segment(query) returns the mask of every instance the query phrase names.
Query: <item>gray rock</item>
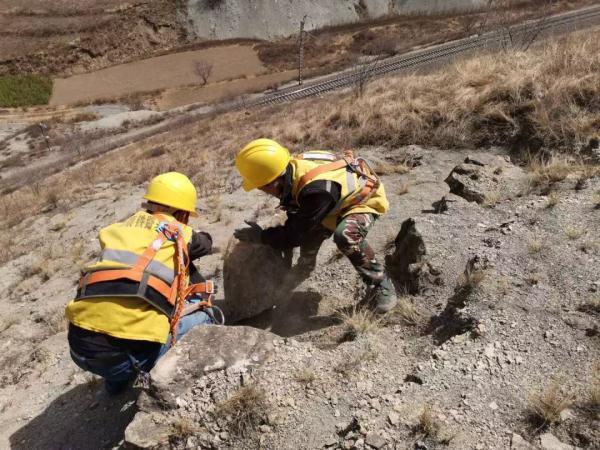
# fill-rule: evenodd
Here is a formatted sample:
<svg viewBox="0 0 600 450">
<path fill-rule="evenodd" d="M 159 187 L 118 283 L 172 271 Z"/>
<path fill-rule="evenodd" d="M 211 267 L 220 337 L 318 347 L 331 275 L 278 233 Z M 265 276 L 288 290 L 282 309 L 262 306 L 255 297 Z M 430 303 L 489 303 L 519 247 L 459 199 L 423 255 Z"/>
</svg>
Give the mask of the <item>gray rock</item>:
<svg viewBox="0 0 600 450">
<path fill-rule="evenodd" d="M 536 448 L 528 442 L 519 435 L 520 434 L 513 433 L 511 437 L 511 450 L 533 450 Z"/>
<path fill-rule="evenodd" d="M 386 445 L 386 441 L 379 434 L 375 433 L 368 433 L 365 440 L 366 444 L 376 449 L 378 449 L 382 448 Z"/>
<path fill-rule="evenodd" d="M 545 433 L 540 436 L 540 443 L 541 447 L 545 450 L 573 450 L 576 448 L 570 445 L 565 444 L 558 440 L 555 436 L 550 433 Z"/>
<path fill-rule="evenodd" d="M 400 415 L 395 412 L 390 412 L 388 415 L 388 420 L 391 425 L 396 426 L 400 424 Z"/>
<path fill-rule="evenodd" d="M 137 449 L 151 449 L 159 447 L 168 443 L 169 436 L 171 432 L 171 428 L 165 423 L 155 423 L 151 414 L 142 411 L 137 413 L 133 422 L 125 429 L 124 441 L 129 447 Z"/>
<path fill-rule="evenodd" d="M 163 414 L 165 409 L 174 409 L 181 405 L 180 397 L 191 391 L 194 382 L 207 373 L 217 370 L 224 370 L 230 367 L 240 368 L 258 365 L 267 360 L 273 349 L 272 342 L 274 335 L 254 328 L 244 327 L 225 327 L 224 326 L 202 326 L 194 328 L 161 359 L 150 373 L 150 389 L 142 394 L 138 403 L 140 410 L 125 431 L 125 443 L 134 448 L 150 448 L 163 446 L 168 439 L 170 428 L 162 419 L 158 425 L 152 419 L 152 413 Z"/>
<path fill-rule="evenodd" d="M 245 243 L 232 239 L 229 246 L 230 250 L 224 255 L 223 276 L 223 284 L 226 301 L 214 303 L 223 309 L 228 324 L 247 318 L 253 317 L 281 303 L 287 299 L 293 287 L 288 268 L 289 264 L 285 261 L 281 253 L 268 246 Z"/>
<path fill-rule="evenodd" d="M 490 156 L 482 159 L 475 160 L 469 157 L 466 158 L 464 163 L 456 166 L 448 176 L 445 181 L 450 188 L 450 192 L 472 202 L 484 203 L 489 196 L 498 192 L 502 192 L 503 197 L 510 198 L 520 192 L 524 174 L 523 170 L 511 164 L 504 158 Z"/>
<path fill-rule="evenodd" d="M 393 279 L 400 285 L 406 288 L 410 294 L 415 294 L 421 292 L 428 286 L 441 284 L 440 273 L 424 258 L 427 253 L 425 243 L 423 237 L 417 229 L 414 219 L 410 218 L 402 223 L 401 228 L 395 239 L 395 249 L 392 254 L 386 256 L 386 265 L 389 272 Z"/>
</svg>

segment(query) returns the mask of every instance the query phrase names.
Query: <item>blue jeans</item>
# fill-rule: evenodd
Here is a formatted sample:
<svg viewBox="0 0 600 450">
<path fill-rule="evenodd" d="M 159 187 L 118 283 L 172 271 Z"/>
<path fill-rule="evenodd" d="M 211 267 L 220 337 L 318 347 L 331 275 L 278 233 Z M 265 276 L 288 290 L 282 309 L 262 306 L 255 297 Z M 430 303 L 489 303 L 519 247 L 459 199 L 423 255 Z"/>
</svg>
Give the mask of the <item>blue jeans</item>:
<svg viewBox="0 0 600 450">
<path fill-rule="evenodd" d="M 127 360 L 123 361 L 121 357 L 119 362 L 112 365 L 98 367 L 86 358 L 82 357 L 71 352 L 71 356 L 74 362 L 82 369 L 100 376 L 105 379 L 106 390 L 111 394 L 117 394 L 126 389 L 130 381 L 134 380 L 140 371 L 149 372 L 160 358 L 170 349 L 171 336 L 169 335 L 167 342 L 161 346 L 149 351 L 141 352 L 127 353 Z M 203 325 L 214 324 L 209 315 L 202 311 L 199 311 L 188 315 L 181 318 L 178 325 L 177 336 L 177 340 L 181 339 L 185 334 L 193 328 L 199 325 Z"/>
</svg>

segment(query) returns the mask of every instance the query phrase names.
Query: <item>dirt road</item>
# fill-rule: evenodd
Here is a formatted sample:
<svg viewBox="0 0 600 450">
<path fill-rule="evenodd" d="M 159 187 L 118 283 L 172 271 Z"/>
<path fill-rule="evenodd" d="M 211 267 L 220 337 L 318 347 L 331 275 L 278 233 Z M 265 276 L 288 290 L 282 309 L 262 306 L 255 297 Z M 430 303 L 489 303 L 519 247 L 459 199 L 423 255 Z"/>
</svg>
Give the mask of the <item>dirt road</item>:
<svg viewBox="0 0 600 450">
<path fill-rule="evenodd" d="M 166 55 L 114 66 L 90 73 L 54 80 L 54 89 L 49 106 L 55 106 L 99 99 L 123 96 L 131 93 L 178 87 L 200 83 L 201 79 L 196 70 L 197 63 L 205 62 L 213 66 L 208 82 L 213 82 L 239 78 L 243 76 L 256 76 L 266 71 L 252 47 L 248 45 L 232 45 Z"/>
</svg>

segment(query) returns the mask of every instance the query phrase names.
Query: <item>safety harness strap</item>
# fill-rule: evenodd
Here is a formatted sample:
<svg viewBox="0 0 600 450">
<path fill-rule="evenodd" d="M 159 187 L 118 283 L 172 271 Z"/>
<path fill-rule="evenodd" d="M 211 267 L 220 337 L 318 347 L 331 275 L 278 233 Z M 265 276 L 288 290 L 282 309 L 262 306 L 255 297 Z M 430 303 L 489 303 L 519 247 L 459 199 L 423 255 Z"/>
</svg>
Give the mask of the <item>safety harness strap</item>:
<svg viewBox="0 0 600 450">
<path fill-rule="evenodd" d="M 145 276 L 147 276 L 146 284 L 156 290 L 168 300 L 170 300 L 171 292 L 171 286 L 158 278 L 145 272 L 141 272 L 134 269 L 120 269 L 116 270 L 105 270 L 90 272 L 80 279 L 79 288 L 84 296 L 87 286 L 97 283 L 125 279 L 140 283 Z M 168 302 L 172 304 L 174 304 L 170 301 Z"/>
<path fill-rule="evenodd" d="M 346 150 L 342 159 L 316 167 L 302 176 L 298 184 L 297 191 L 298 193 L 310 182 L 318 176 L 324 173 L 337 170 L 346 167 L 350 171 L 347 173 L 355 173 L 361 181 L 362 189 L 357 193 L 352 192 L 356 189 L 351 189 L 346 198 L 340 200 L 334 209 L 335 213 L 339 212 L 343 203 L 350 197 L 348 206 L 343 210 L 347 210 L 350 208 L 368 201 L 378 189 L 380 182 L 365 160 L 361 158 L 354 159 L 351 151 Z"/>
<path fill-rule="evenodd" d="M 349 163 L 346 159 L 342 159 L 330 163 L 324 164 L 314 168 L 301 177 L 298 184 L 297 192 L 299 192 L 311 181 L 318 176 L 324 173 L 337 170 L 345 167 L 349 165 Z"/>
<path fill-rule="evenodd" d="M 87 273 L 80 279 L 78 292 L 76 300 L 87 298 L 103 296 L 117 296 L 130 297 L 134 296 L 144 299 L 163 312 L 169 317 L 173 346 L 176 341 L 178 323 L 181 317 L 187 313 L 184 307 L 186 300 L 192 296 L 200 296 L 204 299 L 200 302 L 201 307 L 212 308 L 211 298 L 214 291 L 214 285 L 212 280 L 190 285 L 187 280 L 189 257 L 184 237 L 178 222 L 166 223 L 161 215 L 155 214 L 162 221 L 158 228 L 157 236 L 139 257 L 135 264 L 131 268 L 123 269 L 105 269 Z M 172 240 L 175 244 L 175 277 L 170 285 L 146 270 L 166 240 Z M 124 293 L 114 292 L 115 286 L 113 282 L 127 280 L 137 283 L 135 293 L 128 292 L 124 287 Z M 157 299 L 155 294 L 150 296 L 149 287 L 158 293 L 162 298 Z M 88 287 L 93 285 L 100 287 L 89 292 Z M 106 293 L 99 283 L 105 283 Z"/>
</svg>

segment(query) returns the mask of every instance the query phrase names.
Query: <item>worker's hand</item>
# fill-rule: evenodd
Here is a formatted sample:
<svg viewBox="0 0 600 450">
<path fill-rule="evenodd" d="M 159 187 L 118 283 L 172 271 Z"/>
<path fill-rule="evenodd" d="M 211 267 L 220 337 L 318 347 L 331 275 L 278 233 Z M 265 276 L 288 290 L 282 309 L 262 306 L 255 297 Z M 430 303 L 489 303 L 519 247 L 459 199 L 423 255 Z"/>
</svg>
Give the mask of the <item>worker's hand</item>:
<svg viewBox="0 0 600 450">
<path fill-rule="evenodd" d="M 261 243 L 262 228 L 255 222 L 249 221 L 244 221 L 250 227 L 243 228 L 239 228 L 234 231 L 234 237 L 241 241 L 253 243 Z"/>
</svg>

